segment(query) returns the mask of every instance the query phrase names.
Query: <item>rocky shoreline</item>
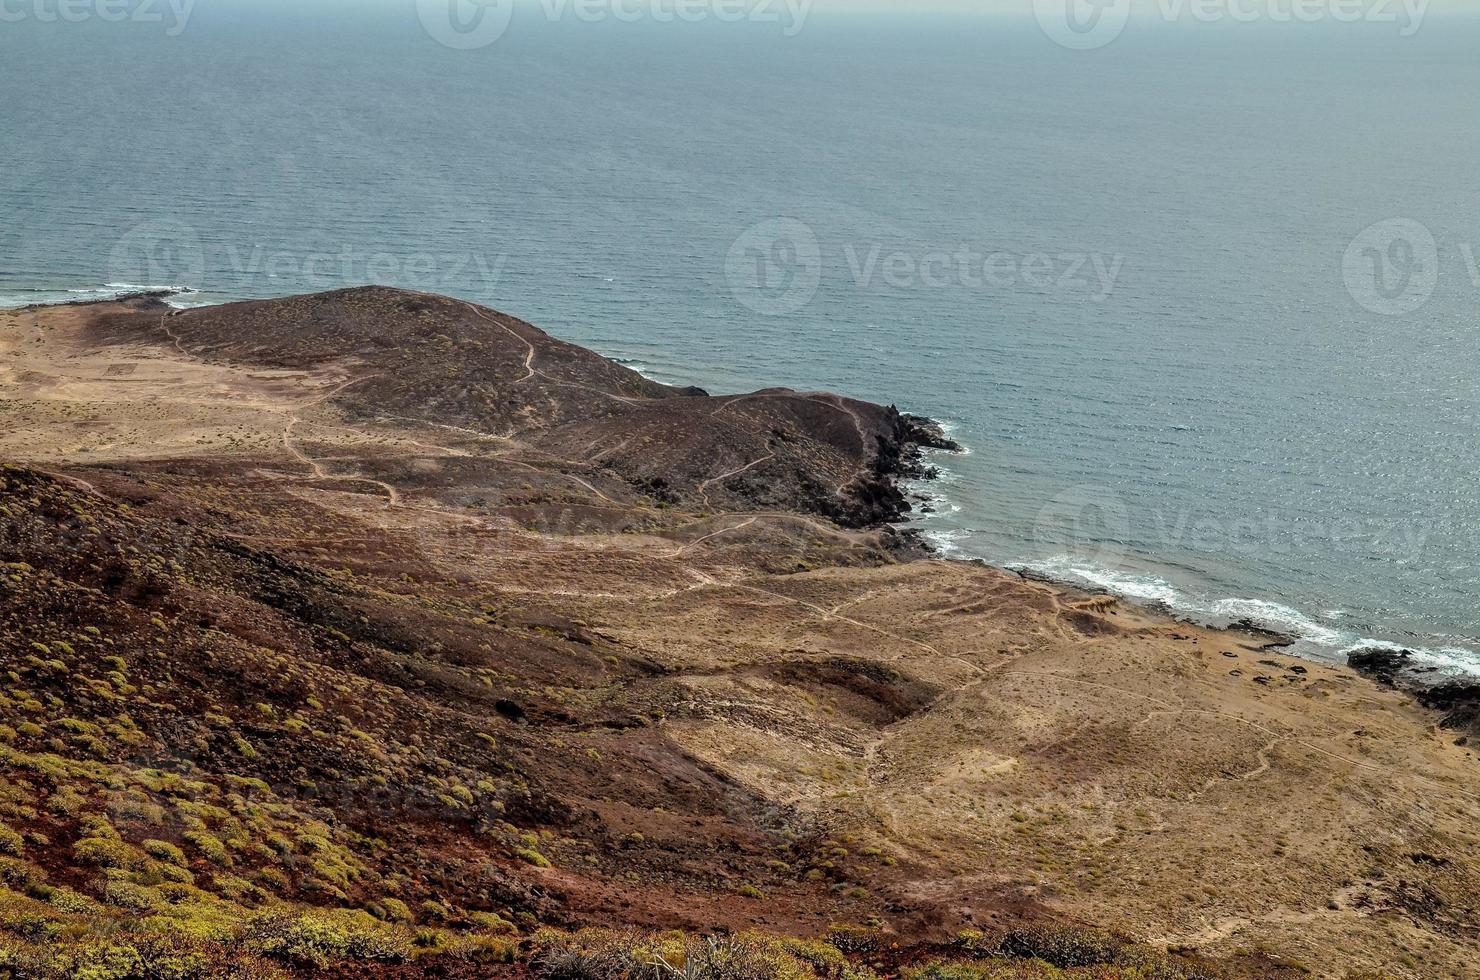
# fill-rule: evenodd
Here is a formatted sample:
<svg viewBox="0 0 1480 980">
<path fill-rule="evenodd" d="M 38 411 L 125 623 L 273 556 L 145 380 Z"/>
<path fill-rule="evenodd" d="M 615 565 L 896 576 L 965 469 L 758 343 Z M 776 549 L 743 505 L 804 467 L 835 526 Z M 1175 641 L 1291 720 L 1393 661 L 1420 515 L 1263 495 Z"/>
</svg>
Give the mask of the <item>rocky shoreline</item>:
<svg viewBox="0 0 1480 980">
<path fill-rule="evenodd" d="M 1454 680 L 1432 681 L 1433 668 L 1414 667 L 1414 651 L 1384 646 L 1374 646 L 1350 652 L 1347 659 L 1348 666 L 1360 674 L 1388 688 L 1409 693 L 1424 707 L 1443 714 L 1442 728 L 1460 733 L 1460 744 L 1467 744 L 1471 738 L 1480 738 L 1480 684 Z"/>
<path fill-rule="evenodd" d="M 91 299 L 72 300 L 64 303 L 39 303 L 15 308 L 17 312 L 33 311 L 50 308 L 87 307 L 121 303 L 131 301 L 153 301 L 161 303 L 169 297 L 194 293 L 195 290 L 184 287 L 142 289 Z"/>
<path fill-rule="evenodd" d="M 939 471 L 926 462 L 925 451 L 962 452 L 960 444 L 948 438 L 939 423 L 926 417 L 899 412 L 894 406 L 889 406 L 892 430 L 888 435 L 879 437 L 877 451 L 870 465 L 847 490 L 849 503 L 830 516 L 844 526 L 856 528 L 879 528 L 898 524 L 908 519 L 916 510 L 903 486 L 903 482 L 936 479 Z M 916 530 L 906 528 L 895 531 L 917 546 L 930 550 Z"/>
</svg>

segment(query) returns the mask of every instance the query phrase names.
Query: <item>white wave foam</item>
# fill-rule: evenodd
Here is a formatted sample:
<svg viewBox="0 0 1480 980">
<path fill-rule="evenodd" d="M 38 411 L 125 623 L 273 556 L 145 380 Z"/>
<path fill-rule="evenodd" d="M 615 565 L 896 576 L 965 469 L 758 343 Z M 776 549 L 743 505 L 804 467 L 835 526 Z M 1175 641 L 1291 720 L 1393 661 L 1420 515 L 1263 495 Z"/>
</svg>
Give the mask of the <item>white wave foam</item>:
<svg viewBox="0 0 1480 980">
<path fill-rule="evenodd" d="M 1465 648 L 1445 647 L 1438 649 L 1420 648 L 1413 651 L 1415 659 L 1437 668 L 1440 672 L 1454 676 L 1471 676 L 1480 675 L 1480 653 Z"/>
<path fill-rule="evenodd" d="M 1104 568 L 1066 554 L 1044 560 L 1010 563 L 1006 568 L 1030 572 L 1067 585 L 1109 593 L 1134 601 L 1158 605 L 1179 616 L 1217 626 L 1243 622 L 1296 638 L 1297 644 L 1291 652 L 1345 663 L 1346 655 L 1358 649 L 1374 648 L 1411 651 L 1414 666 L 1445 676 L 1480 677 L 1480 652 L 1453 646 L 1434 648 L 1398 644 L 1390 641 L 1362 638 L 1355 633 L 1324 626 L 1293 607 L 1265 600 L 1246 598 L 1201 599 L 1156 575 Z M 1344 614 L 1339 610 L 1326 610 L 1328 619 Z M 962 550 L 953 541 L 952 550 Z"/>
<path fill-rule="evenodd" d="M 1156 576 L 1129 573 L 1091 565 L 1066 554 L 1041 561 L 1013 564 L 1008 567 L 1032 572 L 1055 581 L 1105 592 L 1141 601 L 1159 603 L 1180 612 L 1189 600 L 1170 583 Z"/>
<path fill-rule="evenodd" d="M 940 458 L 968 453 L 953 454 L 942 450 L 925 449 L 924 453 L 937 475 L 934 479 L 907 480 L 902 482 L 902 489 L 910 496 L 929 506 L 932 510 L 926 514 L 917 508 L 922 533 L 933 540 L 932 535 L 941 535 L 953 540 L 970 537 L 972 532 L 968 529 L 949 529 L 931 528 L 931 522 L 958 514 L 962 511 L 963 507 L 942 489 L 959 483 L 959 475 L 940 463 Z M 961 427 L 958 423 L 936 420 L 948 438 Z M 959 553 L 963 550 L 953 544 L 948 543 L 941 548 L 942 552 Z"/>
<path fill-rule="evenodd" d="M 1206 599 L 1190 594 L 1157 575 L 1104 568 L 1064 554 L 1045 561 L 1027 563 L 1021 566 L 1051 579 L 1073 585 L 1088 586 L 1130 599 L 1160 604 L 1176 614 L 1221 625 L 1244 622 L 1324 647 L 1337 647 L 1342 642 L 1343 634 L 1323 626 L 1291 607 L 1264 600 L 1245 598 Z"/>
<path fill-rule="evenodd" d="M 933 510 L 925 514 L 926 518 L 953 515 L 960 512 L 963 508 L 935 486 L 935 481 L 917 480 L 908 482 L 906 486 L 907 493 Z"/>
<path fill-rule="evenodd" d="M 1458 647 L 1427 648 L 1395 643 L 1391 641 L 1367 638 L 1359 638 L 1344 646 L 1336 652 L 1343 659 L 1355 651 L 1375 649 L 1406 652 L 1410 654 L 1410 663 L 1417 669 L 1436 673 L 1450 677 L 1471 677 L 1480 675 L 1480 652 Z"/>
<path fill-rule="evenodd" d="M 657 381 L 660 380 L 652 374 L 649 366 L 644 362 L 639 360 L 619 357 L 610 357 L 609 360 L 638 374 L 649 380 Z"/>
<path fill-rule="evenodd" d="M 960 450 L 949 455 L 968 456 L 973 454 L 971 447 L 960 441 L 957 437 L 964 425 L 955 421 L 943 419 L 933 419 L 940 428 L 944 436 L 960 445 Z"/>
<path fill-rule="evenodd" d="M 964 554 L 964 550 L 956 542 L 970 537 L 972 532 L 964 529 L 943 530 L 939 529 L 926 529 L 921 531 L 922 536 L 935 547 L 937 553 L 944 557 Z"/>
<path fill-rule="evenodd" d="M 1319 624 L 1295 609 L 1281 604 L 1258 599 L 1232 598 L 1218 600 L 1212 603 L 1209 608 L 1214 616 L 1232 621 L 1243 621 L 1325 647 L 1340 647 L 1344 634 Z"/>
<path fill-rule="evenodd" d="M 106 283 L 96 287 L 18 288 L 0 293 L 0 308 L 15 309 L 31 306 L 44 306 L 93 301 L 104 301 L 134 294 L 148 292 L 164 292 L 174 295 L 187 295 L 195 291 L 185 286 L 152 287 L 126 283 Z"/>
<path fill-rule="evenodd" d="M 1365 638 L 1359 638 L 1348 644 L 1337 652 L 1347 654 L 1365 649 L 1378 649 L 1396 652 L 1412 649 L 1391 641 Z"/>
</svg>

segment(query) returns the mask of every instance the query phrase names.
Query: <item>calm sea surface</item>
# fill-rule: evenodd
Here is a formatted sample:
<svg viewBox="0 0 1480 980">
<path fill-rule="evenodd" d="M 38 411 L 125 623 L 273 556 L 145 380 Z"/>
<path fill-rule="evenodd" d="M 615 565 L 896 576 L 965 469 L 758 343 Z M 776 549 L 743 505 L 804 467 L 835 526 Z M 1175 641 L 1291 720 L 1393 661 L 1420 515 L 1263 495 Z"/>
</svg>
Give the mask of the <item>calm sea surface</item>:
<svg viewBox="0 0 1480 980">
<path fill-rule="evenodd" d="M 1305 636 L 1309 653 L 1329 655 L 1364 637 L 1421 647 L 1447 668 L 1479 670 L 1480 502 L 1475 480 L 1480 416 L 1480 22 L 1432 16 L 1408 39 L 1394 25 L 1255 25 L 1188 28 L 1138 22 L 1102 50 L 1075 52 L 1052 44 L 1030 18 L 867 19 L 815 13 L 793 37 L 780 24 L 553 22 L 525 7 L 493 45 L 454 51 L 423 31 L 414 4 L 269 6 L 201 0 L 180 32 L 165 23 L 0 22 L 0 306 L 79 298 L 137 285 L 188 285 L 182 304 L 270 296 L 375 282 L 450 293 L 503 309 L 665 380 L 730 391 L 773 385 L 835 389 L 947 420 L 972 453 L 945 459 L 927 529 L 950 554 L 1025 565 L 1218 620 L 1246 617 Z"/>
</svg>

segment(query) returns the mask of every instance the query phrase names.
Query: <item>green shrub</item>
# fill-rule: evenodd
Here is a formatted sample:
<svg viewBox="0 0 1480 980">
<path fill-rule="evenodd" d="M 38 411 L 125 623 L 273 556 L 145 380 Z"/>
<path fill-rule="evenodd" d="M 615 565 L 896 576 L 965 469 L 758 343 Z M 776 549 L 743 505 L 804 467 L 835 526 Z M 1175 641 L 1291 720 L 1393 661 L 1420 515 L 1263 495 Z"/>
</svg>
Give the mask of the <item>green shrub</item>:
<svg viewBox="0 0 1480 980">
<path fill-rule="evenodd" d="M 0 824 L 0 854 L 18 858 L 24 856 L 25 845 L 23 836 L 5 824 Z"/>
<path fill-rule="evenodd" d="M 100 914 L 103 910 L 102 906 L 92 899 L 65 887 L 45 888 L 45 900 L 58 910 L 69 914 L 88 915 Z"/>
<path fill-rule="evenodd" d="M 184 866 L 188 863 L 184 852 L 177 846 L 168 842 L 150 839 L 143 842 L 142 847 L 145 852 L 156 859 L 171 865 Z"/>
<path fill-rule="evenodd" d="M 145 912 L 158 910 L 166 904 L 163 896 L 157 888 L 141 886 L 127 881 L 107 880 L 102 889 L 102 898 L 109 904 L 133 912 Z"/>
<path fill-rule="evenodd" d="M 101 944 L 83 950 L 75 959 L 69 975 L 74 980 L 131 980 L 148 976 L 143 958 L 134 946 L 119 944 Z"/>
<path fill-rule="evenodd" d="M 690 937 L 675 933 L 653 936 L 636 933 L 587 930 L 571 935 L 543 933 L 537 939 L 536 969 L 547 980 L 813 980 L 813 971 L 779 944 L 744 936 Z"/>
<path fill-rule="evenodd" d="M 219 838 L 204 830 L 189 831 L 184 835 L 186 840 L 196 848 L 207 861 L 222 867 L 229 866 L 232 862 L 229 852 Z"/>
<path fill-rule="evenodd" d="M 531 848 L 516 849 L 515 853 L 518 857 L 530 864 L 542 868 L 548 868 L 552 866 L 550 861 L 542 854 Z"/>
<path fill-rule="evenodd" d="M 495 912 L 470 912 L 467 917 L 469 922 L 477 929 L 492 933 L 506 934 L 517 932 L 516 926 L 500 915 Z"/>
<path fill-rule="evenodd" d="M 396 923 L 414 923 L 414 917 L 406 903 L 398 899 L 386 897 L 381 899 L 378 903 L 382 910 L 386 921 Z"/>
<path fill-rule="evenodd" d="M 0 882 L 15 892 L 25 893 L 45 880 L 45 873 L 39 868 L 24 860 L 12 857 L 0 857 Z"/>
<path fill-rule="evenodd" d="M 489 964 L 510 964 L 515 962 L 518 946 L 514 940 L 491 936 L 463 936 L 450 939 L 446 947 L 446 954 L 476 963 Z"/>
<path fill-rule="evenodd" d="M 146 860 L 137 849 L 115 838 L 107 837 L 87 837 L 73 844 L 74 855 L 81 863 L 103 868 L 114 868 L 128 870 L 137 870 L 145 864 Z"/>
<path fill-rule="evenodd" d="M 377 922 L 367 914 L 324 910 L 286 913 L 273 911 L 258 918 L 248 931 L 248 943 L 260 954 L 298 966 L 321 969 L 341 960 L 359 960 L 387 963 L 404 962 L 411 955 L 411 945 L 405 936 Z"/>
</svg>

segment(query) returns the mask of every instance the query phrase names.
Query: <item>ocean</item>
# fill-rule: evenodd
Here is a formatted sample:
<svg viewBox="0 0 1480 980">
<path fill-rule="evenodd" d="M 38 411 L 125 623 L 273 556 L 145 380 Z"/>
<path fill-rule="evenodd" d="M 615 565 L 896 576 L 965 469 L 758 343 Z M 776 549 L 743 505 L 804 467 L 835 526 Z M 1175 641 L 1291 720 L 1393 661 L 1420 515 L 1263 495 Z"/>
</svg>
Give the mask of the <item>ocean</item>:
<svg viewBox="0 0 1480 980">
<path fill-rule="evenodd" d="M 919 524 L 947 555 L 1036 571 L 1217 623 L 1244 619 L 1301 637 L 1300 652 L 1328 659 L 1369 640 L 1401 644 L 1446 673 L 1480 672 L 1480 496 L 1472 484 L 1480 412 L 1480 134 L 1473 103 L 1480 86 L 1480 19 L 1433 12 L 1412 32 L 1395 23 L 1177 23 L 1142 15 L 1105 43 L 1062 45 L 1030 14 L 883 17 L 767 3 L 775 18 L 664 17 L 670 4 L 459 8 L 465 1 L 277 4 L 202 0 L 192 8 L 134 0 L 64 19 L 42 0 L 10 7 L 0 29 L 0 306 L 99 297 L 141 286 L 182 286 L 182 306 L 378 283 L 449 293 L 504 310 L 667 381 L 729 392 L 774 385 L 841 391 L 944 420 L 970 453 L 935 459 L 942 472 Z"/>
</svg>

